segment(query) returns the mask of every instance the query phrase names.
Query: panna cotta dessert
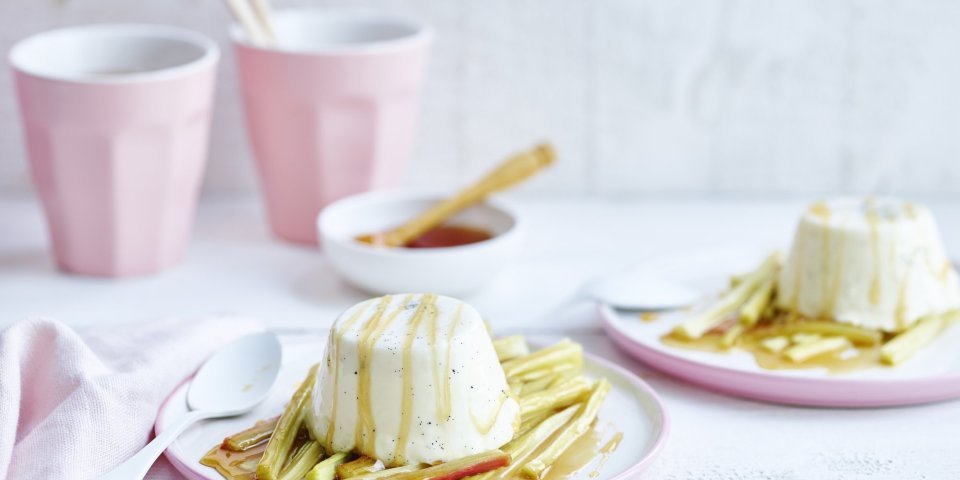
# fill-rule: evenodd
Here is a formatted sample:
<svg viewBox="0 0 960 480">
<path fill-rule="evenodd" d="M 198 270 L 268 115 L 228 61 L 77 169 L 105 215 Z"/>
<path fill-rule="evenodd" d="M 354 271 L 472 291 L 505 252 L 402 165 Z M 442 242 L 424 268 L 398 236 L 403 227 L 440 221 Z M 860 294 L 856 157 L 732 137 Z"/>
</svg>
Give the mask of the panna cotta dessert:
<svg viewBox="0 0 960 480">
<path fill-rule="evenodd" d="M 613 385 L 605 378 L 590 379 L 584 374 L 583 346 L 566 339 L 533 352 L 522 334 L 492 340 L 478 312 L 462 301 L 433 294 L 400 294 L 374 298 L 352 307 L 335 319 L 322 361 L 307 368 L 303 359 L 282 366 L 307 370 L 306 375 L 280 413 L 225 437 L 200 459 L 200 464 L 214 469 L 226 480 L 342 479 L 457 480 L 472 478 L 568 478 L 585 464 L 564 461 L 571 456 L 580 460 L 602 457 L 592 476 L 598 475 L 608 456 L 615 451 L 624 434 L 617 431 L 601 449 L 594 424 Z M 577 441 L 585 436 L 590 446 Z"/>
<path fill-rule="evenodd" d="M 308 429 L 328 452 L 354 452 L 377 459 L 389 466 L 446 462 L 499 448 L 512 439 L 520 421 L 520 406 L 512 394 L 490 337 L 478 312 L 468 304 L 452 298 L 429 294 L 400 294 L 371 299 L 354 306 L 340 316 L 332 328 L 324 361 L 320 366 L 308 419 Z"/>
<path fill-rule="evenodd" d="M 725 351 L 738 348 L 751 353 L 760 367 L 773 370 L 807 368 L 822 368 L 834 374 L 882 365 L 897 366 L 915 355 L 960 320 L 960 277 L 945 252 L 935 220 L 929 210 L 921 205 L 891 198 L 840 198 L 813 203 L 801 216 L 788 254 L 784 260 L 778 251 L 768 255 L 755 270 L 732 277 L 728 288 L 716 299 L 695 312 L 661 338 L 666 343 L 676 347 Z"/>
<path fill-rule="evenodd" d="M 937 314 L 960 308 L 960 281 L 944 250 L 935 220 L 925 206 L 891 198 L 842 198 L 813 204 L 800 218 L 791 249 L 780 272 L 776 292 L 776 304 L 780 309 L 814 319 L 821 319 L 889 332 L 898 332 L 908 328 L 925 315 Z"/>
</svg>

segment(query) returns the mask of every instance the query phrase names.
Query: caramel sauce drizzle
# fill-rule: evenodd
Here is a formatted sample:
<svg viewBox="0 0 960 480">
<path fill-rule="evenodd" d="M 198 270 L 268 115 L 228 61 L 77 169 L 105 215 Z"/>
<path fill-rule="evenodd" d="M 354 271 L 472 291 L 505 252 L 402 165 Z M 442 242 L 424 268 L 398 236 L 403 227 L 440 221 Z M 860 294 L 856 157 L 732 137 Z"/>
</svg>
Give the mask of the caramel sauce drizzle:
<svg viewBox="0 0 960 480">
<path fill-rule="evenodd" d="M 469 408 L 471 419 L 475 427 L 480 434 L 484 435 L 488 434 L 496 423 L 505 404 L 510 397 L 506 392 L 502 392 L 498 401 L 498 405 L 494 410 L 489 418 L 485 421 L 479 420 L 473 411 L 472 407 Z"/>
<path fill-rule="evenodd" d="M 837 257 L 833 264 L 833 269 L 831 277 L 832 281 L 829 290 L 829 294 L 825 299 L 822 317 L 829 317 L 834 311 L 841 288 L 844 270 L 844 259 L 846 252 L 846 244 L 841 236 L 837 250 Z"/>
<path fill-rule="evenodd" d="M 807 264 L 804 260 L 806 249 L 805 237 L 801 235 L 797 235 L 794 250 L 797 257 L 797 261 L 791 263 L 791 268 L 793 268 L 793 291 L 789 301 L 790 306 L 789 310 L 793 312 L 799 311 L 800 292 L 802 288 L 803 278 L 803 267 Z"/>
<path fill-rule="evenodd" d="M 330 420 L 324 441 L 326 450 L 331 452 L 334 451 L 333 441 L 336 428 L 336 420 L 338 407 L 339 387 L 339 380 L 340 360 L 339 356 L 341 339 L 345 332 L 349 330 L 367 310 L 369 304 L 366 304 L 347 319 L 347 321 L 330 335 L 326 363 L 328 369 L 332 369 L 330 372 L 334 379 L 334 381 Z"/>
<path fill-rule="evenodd" d="M 952 266 L 949 260 L 944 259 L 940 265 L 935 264 L 935 260 L 930 249 L 924 249 L 925 257 L 925 262 L 928 270 L 940 283 L 945 284 L 949 281 L 949 275 Z"/>
<path fill-rule="evenodd" d="M 437 331 L 436 321 L 437 317 L 433 317 L 431 325 L 431 345 L 433 357 L 433 369 L 436 398 L 437 419 L 441 422 L 448 421 L 452 411 L 451 372 L 452 372 L 451 357 L 452 343 L 456 329 L 460 322 L 462 311 L 462 303 L 456 311 L 453 323 L 450 326 L 447 335 L 445 358 L 443 365 L 445 366 L 445 373 L 441 376 L 439 368 L 436 337 Z"/>
<path fill-rule="evenodd" d="M 910 274 L 909 269 L 913 267 L 914 262 L 912 260 L 908 266 L 908 272 L 904 275 L 903 280 L 900 286 L 895 309 L 895 316 L 897 329 L 900 330 L 905 328 L 907 324 L 906 313 L 906 295 L 909 283 Z"/>
<path fill-rule="evenodd" d="M 866 218 L 870 230 L 871 248 L 873 259 L 873 273 L 868 294 L 869 303 L 875 306 L 879 304 L 882 297 L 881 286 L 881 256 L 879 242 L 879 235 L 878 226 L 880 219 L 875 210 L 867 211 Z"/>
<path fill-rule="evenodd" d="M 821 272 L 830 272 L 831 263 L 830 252 L 830 239 L 831 239 L 829 222 L 831 213 L 829 207 L 821 201 L 814 204 L 811 208 L 811 212 L 822 219 L 822 249 Z M 822 298 L 827 299 L 831 297 L 830 283 L 828 278 L 821 278 L 821 288 Z M 830 313 L 827 309 L 826 301 L 821 310 L 821 316 L 826 316 Z"/>
<path fill-rule="evenodd" d="M 949 275 L 952 269 L 952 266 L 949 260 L 944 260 L 941 269 L 938 274 L 940 281 L 945 284 L 949 281 Z"/>
<path fill-rule="evenodd" d="M 809 207 L 809 212 L 821 218 L 825 221 L 829 219 L 831 212 L 829 206 L 826 202 L 821 200 L 814 203 Z"/>
<path fill-rule="evenodd" d="M 910 202 L 906 202 L 903 206 L 904 211 L 909 219 L 916 220 L 919 216 L 918 208 L 915 203 Z"/>
<path fill-rule="evenodd" d="M 429 316 L 431 322 L 435 322 L 438 314 L 436 306 L 437 295 L 428 294 L 422 297 L 418 306 L 408 323 L 402 354 L 402 366 L 403 370 L 401 403 L 400 410 L 401 415 L 400 428 L 391 466 L 396 465 L 402 465 L 406 463 L 405 454 L 413 419 L 412 412 L 414 396 L 412 371 L 413 367 L 412 346 L 420 326 L 426 316 Z"/>
<path fill-rule="evenodd" d="M 395 310 L 390 316 L 385 318 L 386 311 L 392 300 L 392 296 L 383 296 L 373 316 L 363 325 L 358 346 L 358 371 L 357 404 L 358 415 L 355 432 L 355 442 L 361 452 L 373 455 L 375 451 L 376 428 L 371 405 L 371 367 L 370 363 L 374 346 L 390 322 L 400 313 L 402 309 Z"/>
</svg>

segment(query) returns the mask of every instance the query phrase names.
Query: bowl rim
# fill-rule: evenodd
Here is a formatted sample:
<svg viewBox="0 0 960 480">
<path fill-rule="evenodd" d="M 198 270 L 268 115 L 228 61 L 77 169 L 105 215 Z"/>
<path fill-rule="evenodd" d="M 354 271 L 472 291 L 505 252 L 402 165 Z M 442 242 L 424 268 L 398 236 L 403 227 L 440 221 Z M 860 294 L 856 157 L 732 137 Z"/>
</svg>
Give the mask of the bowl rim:
<svg viewBox="0 0 960 480">
<path fill-rule="evenodd" d="M 516 238 L 522 230 L 524 225 L 517 211 L 510 203 L 496 196 L 490 196 L 479 204 L 498 211 L 508 217 L 513 222 L 505 231 L 494 235 L 489 239 L 459 246 L 426 248 L 384 248 L 365 245 L 352 239 L 333 237 L 324 233 L 324 227 L 329 221 L 327 215 L 338 208 L 344 208 L 362 200 L 379 202 L 439 199 L 448 197 L 450 193 L 439 190 L 400 189 L 389 189 L 365 192 L 345 197 L 330 204 L 321 211 L 316 221 L 321 247 L 329 241 L 354 252 L 390 258 L 442 256 L 464 254 L 492 248 Z"/>
</svg>

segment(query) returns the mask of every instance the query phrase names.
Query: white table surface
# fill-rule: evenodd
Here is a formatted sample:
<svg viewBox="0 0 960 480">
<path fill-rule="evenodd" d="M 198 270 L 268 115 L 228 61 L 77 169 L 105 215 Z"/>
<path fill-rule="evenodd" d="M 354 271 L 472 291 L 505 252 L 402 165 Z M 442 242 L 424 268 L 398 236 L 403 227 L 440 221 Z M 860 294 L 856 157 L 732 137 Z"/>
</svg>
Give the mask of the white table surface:
<svg viewBox="0 0 960 480">
<path fill-rule="evenodd" d="M 523 257 L 486 290 L 465 298 L 482 312 L 499 332 L 522 332 L 541 337 L 573 336 L 594 353 L 617 361 L 644 377 L 661 395 L 672 418 L 673 432 L 665 450 L 644 479 L 858 479 L 957 478 L 960 473 L 960 401 L 908 408 L 845 410 L 781 407 L 717 395 L 668 378 L 623 356 L 601 332 L 591 304 L 574 299 L 580 282 L 654 255 L 720 245 L 747 244 L 770 246 L 786 243 L 805 201 L 718 200 L 605 200 L 563 197 L 521 197 L 515 199 L 530 228 Z M 326 329 L 340 311 L 367 296 L 340 282 L 319 250 L 282 244 L 269 238 L 258 201 L 247 197 L 203 200 L 189 253 L 182 265 L 156 276 L 116 281 L 69 276 L 57 272 L 50 261 L 41 211 L 32 199 L 0 198 L 0 328 L 28 316 L 47 316 L 74 325 L 163 320 L 167 316 L 231 312 L 257 317 L 276 329 Z M 948 250 L 960 256 L 960 202 L 927 201 L 940 220 Z"/>
</svg>

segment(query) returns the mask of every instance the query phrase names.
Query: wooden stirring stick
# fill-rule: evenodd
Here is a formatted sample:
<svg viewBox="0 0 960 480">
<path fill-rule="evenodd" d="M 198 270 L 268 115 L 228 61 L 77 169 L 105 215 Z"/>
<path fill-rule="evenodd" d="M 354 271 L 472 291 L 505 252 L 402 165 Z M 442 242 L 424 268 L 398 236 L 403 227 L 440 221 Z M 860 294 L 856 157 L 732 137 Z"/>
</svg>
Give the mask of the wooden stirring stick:
<svg viewBox="0 0 960 480">
<path fill-rule="evenodd" d="M 529 151 L 518 154 L 506 160 L 495 169 L 475 183 L 460 191 L 456 195 L 437 204 L 404 224 L 386 232 L 369 234 L 357 237 L 358 241 L 378 246 L 401 247 L 448 220 L 462 210 L 482 201 L 491 193 L 509 188 L 525 180 L 553 162 L 555 158 L 555 152 L 549 144 L 542 144 Z"/>
<path fill-rule="evenodd" d="M 265 44 L 268 40 L 266 34 L 261 30 L 260 23 L 257 19 L 253 10 L 242 0 L 223 0 L 235 19 L 246 31 L 252 41 L 256 44 Z"/>
<path fill-rule="evenodd" d="M 276 45 L 277 41 L 276 31 L 275 31 L 272 20 L 272 9 L 268 0 L 251 0 L 253 11 L 259 22 L 259 24 L 269 45 Z"/>
</svg>

